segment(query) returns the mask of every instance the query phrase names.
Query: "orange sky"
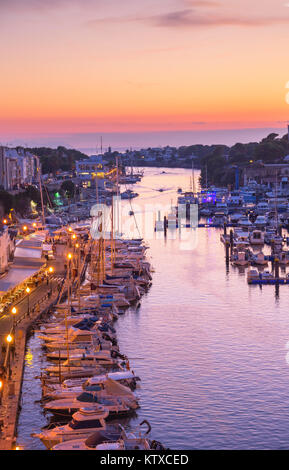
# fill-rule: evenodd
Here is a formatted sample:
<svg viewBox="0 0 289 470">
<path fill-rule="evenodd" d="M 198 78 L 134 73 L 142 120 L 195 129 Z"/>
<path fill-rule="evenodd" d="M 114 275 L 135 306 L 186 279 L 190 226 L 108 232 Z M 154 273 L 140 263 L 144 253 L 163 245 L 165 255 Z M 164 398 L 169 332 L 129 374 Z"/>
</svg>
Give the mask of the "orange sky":
<svg viewBox="0 0 289 470">
<path fill-rule="evenodd" d="M 253 5 L 249 0 L 198 1 L 190 0 L 50 0 L 47 7 L 43 0 L 0 0 L 1 27 L 0 32 L 1 77 L 0 98 L 1 107 L 0 126 L 2 135 L 15 135 L 19 132 L 126 132 L 154 130 L 224 129 L 250 127 L 283 127 L 289 118 L 289 109 L 286 100 L 286 84 L 289 80 L 288 54 L 289 34 L 289 8 L 283 0 L 256 0 Z"/>
</svg>

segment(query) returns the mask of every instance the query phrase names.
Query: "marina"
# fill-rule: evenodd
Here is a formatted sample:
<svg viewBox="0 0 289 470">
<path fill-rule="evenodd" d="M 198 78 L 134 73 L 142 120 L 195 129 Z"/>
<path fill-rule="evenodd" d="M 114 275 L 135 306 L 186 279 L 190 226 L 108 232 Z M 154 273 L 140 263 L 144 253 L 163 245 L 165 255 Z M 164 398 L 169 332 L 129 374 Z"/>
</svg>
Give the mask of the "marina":
<svg viewBox="0 0 289 470">
<path fill-rule="evenodd" d="M 136 219 L 122 226 L 129 231 L 131 241 L 114 241 L 121 252 L 125 244 L 126 261 L 115 260 L 115 273 L 111 272 L 112 240 L 106 240 L 105 267 L 102 261 L 94 272 L 89 266 L 94 265 L 91 259 L 86 274 L 87 279 L 70 299 L 71 315 L 68 311 L 69 300 L 59 303 L 56 312 L 35 325 L 28 338 L 16 442 L 17 447 L 25 449 L 43 449 L 52 445 L 68 448 L 69 440 L 61 442 L 39 437 L 53 417 L 53 428 L 65 417 L 67 425 L 76 413 L 97 411 L 108 424 L 104 431 L 120 450 L 125 438 L 119 425 L 145 437 L 141 423 L 147 419 L 151 429 L 149 439 L 164 447 L 177 449 L 212 448 L 286 448 L 288 437 L 286 431 L 287 413 L 285 396 L 288 383 L 286 315 L 287 303 L 285 291 L 276 289 L 287 282 L 286 263 L 279 264 L 278 283 L 267 268 L 273 263 L 276 275 L 276 254 L 267 243 L 256 247 L 249 241 L 241 249 L 233 236 L 236 226 L 214 227 L 207 218 L 200 218 L 194 227 L 183 219 L 176 228 L 170 216 L 178 197 L 178 187 L 187 188 L 191 172 L 187 170 L 167 170 L 163 173 L 153 168 L 145 170 L 144 176 L 135 186 L 138 196 L 132 206 Z M 137 289 L 122 290 L 135 257 L 144 255 L 152 270 L 146 282 L 142 274 Z M 113 314 L 114 320 L 102 331 L 101 348 L 98 353 L 97 310 L 107 319 Z M 155 198 L 162 208 L 160 218 L 167 217 L 169 223 L 166 231 L 155 231 L 155 219 L 159 216 Z M 119 403 L 120 386 L 125 386 L 125 393 L 134 404 L 131 413 L 125 402 Z M 114 395 L 106 390 L 107 371 L 112 379 Z M 86 437 L 80 441 L 72 439 L 73 444 L 87 449 Z M 142 223 L 142 213 L 150 207 L 147 225 Z M 141 234 L 145 230 L 147 249 L 142 249 Z M 243 254 L 240 264 L 234 266 L 234 256 Z M 172 188 L 157 194 L 161 177 L 163 187 Z M 96 284 L 90 294 L 86 281 Z M 108 372 L 121 363 L 121 372 Z M 257 410 L 262 396 L 262 414 Z M 117 374 L 123 374 L 122 383 L 117 381 Z M 246 282 L 246 272 L 251 274 L 250 283 Z M 98 437 L 95 445 L 101 446 L 102 438 Z M 159 354 L 160 348 L 166 351 L 165 357 Z M 133 383 L 123 377 L 136 377 Z M 115 357 L 110 356 L 111 346 L 115 351 Z M 77 403 L 84 392 L 86 399 Z M 107 281 L 102 281 L 106 267 Z M 282 244 L 286 247 L 285 229 Z M 92 407 L 95 399 L 99 411 Z M 58 245 L 64 247 L 58 234 Z M 250 335 L 244 332 L 250 324 Z M 198 188 L 198 172 L 194 183 Z M 230 256 L 226 261 L 226 245 Z M 97 249 L 94 255 L 103 257 Z M 85 227 L 79 233 L 85 235 Z M 242 305 L 237 301 L 241 295 Z"/>
</svg>

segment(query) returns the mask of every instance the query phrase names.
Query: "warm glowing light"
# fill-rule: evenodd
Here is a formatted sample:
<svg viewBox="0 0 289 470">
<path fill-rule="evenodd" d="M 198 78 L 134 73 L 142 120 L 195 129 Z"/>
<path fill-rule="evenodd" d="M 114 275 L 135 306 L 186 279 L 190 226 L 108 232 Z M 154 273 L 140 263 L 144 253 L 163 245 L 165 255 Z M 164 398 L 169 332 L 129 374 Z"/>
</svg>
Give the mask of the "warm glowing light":
<svg viewBox="0 0 289 470">
<path fill-rule="evenodd" d="M 3 386 L 3 382 L 4 381 L 0 380 L 0 390 L 2 390 Z"/>
<path fill-rule="evenodd" d="M 55 270 L 54 269 L 53 267 L 49 267 L 49 270 L 48 268 L 49 273 L 51 273 Z"/>
<path fill-rule="evenodd" d="M 7 219 L 4 219 L 3 222 L 3 224 L 7 224 Z"/>
<path fill-rule="evenodd" d="M 67 257 L 69 260 L 72 259 L 72 254 L 70 253 L 68 253 Z"/>
<path fill-rule="evenodd" d="M 17 311 L 16 307 L 13 307 L 11 311 L 12 314 L 16 314 L 17 312 Z"/>
<path fill-rule="evenodd" d="M 38 226 L 37 225 L 34 221 L 33 226 L 34 227 Z"/>
<path fill-rule="evenodd" d="M 25 226 L 27 225 L 23 226 L 23 231 L 27 231 L 27 226 Z"/>
<path fill-rule="evenodd" d="M 72 237 L 72 239 L 76 239 L 76 234 L 73 234 Z"/>
<path fill-rule="evenodd" d="M 25 291 L 26 291 L 27 294 L 29 294 L 31 290 L 28 286 Z"/>
<path fill-rule="evenodd" d="M 70 226 L 68 229 L 69 232 L 72 232 L 72 228 Z"/>
<path fill-rule="evenodd" d="M 75 248 L 79 248 L 79 244 L 77 242 L 75 246 L 77 247 Z"/>
<path fill-rule="evenodd" d="M 11 343 L 13 339 L 11 335 L 9 333 L 6 338 L 7 343 L 11 344 L 9 343 Z"/>
</svg>

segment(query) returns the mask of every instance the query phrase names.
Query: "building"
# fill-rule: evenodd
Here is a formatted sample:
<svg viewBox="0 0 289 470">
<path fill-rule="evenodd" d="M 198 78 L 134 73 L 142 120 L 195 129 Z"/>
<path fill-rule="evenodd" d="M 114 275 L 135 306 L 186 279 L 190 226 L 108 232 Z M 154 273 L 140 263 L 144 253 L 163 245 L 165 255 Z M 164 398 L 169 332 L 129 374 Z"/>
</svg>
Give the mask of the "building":
<svg viewBox="0 0 289 470">
<path fill-rule="evenodd" d="M 11 148 L 0 146 L 0 186 L 5 190 L 11 190 L 18 189 L 24 185 L 31 184 L 36 178 L 37 172 L 37 168 L 39 165 L 39 159 L 30 152 L 22 148 Z"/>
<path fill-rule="evenodd" d="M 276 185 L 280 185 L 280 181 L 285 181 L 286 178 L 289 179 L 289 163 L 277 164 L 264 164 L 262 161 L 258 162 L 252 163 L 244 168 L 242 172 L 243 180 L 245 186 L 249 183 L 247 182 L 254 180 L 259 184 L 267 186 L 271 188 L 276 187 Z"/>
<path fill-rule="evenodd" d="M 8 270 L 9 266 L 9 262 L 13 260 L 15 248 L 15 237 L 16 233 L 11 232 L 8 228 L 4 226 L 4 227 L 0 228 L 0 274 L 4 273 Z"/>
</svg>

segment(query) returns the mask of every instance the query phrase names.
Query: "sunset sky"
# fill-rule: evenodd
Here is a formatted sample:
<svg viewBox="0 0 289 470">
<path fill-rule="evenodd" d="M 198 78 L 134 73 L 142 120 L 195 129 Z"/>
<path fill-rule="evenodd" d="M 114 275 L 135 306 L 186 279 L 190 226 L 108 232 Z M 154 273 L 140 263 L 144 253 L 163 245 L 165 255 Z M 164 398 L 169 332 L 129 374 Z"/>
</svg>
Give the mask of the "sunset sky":
<svg viewBox="0 0 289 470">
<path fill-rule="evenodd" d="M 77 136 L 87 136 L 88 146 L 99 135 L 126 135 L 126 146 L 130 136 L 162 132 L 166 135 L 192 131 L 201 144 L 201 136 L 207 136 L 208 132 L 238 129 L 265 129 L 285 128 L 289 119 L 289 105 L 286 101 L 289 78 L 288 54 L 289 48 L 289 2 L 274 0 L 145 0 L 0 0 L 1 27 L 0 32 L 1 76 L 0 99 L 1 106 L 0 127 L 0 138 L 3 144 L 9 141 L 28 142 L 39 139 L 67 144 L 77 145 Z"/>
</svg>

